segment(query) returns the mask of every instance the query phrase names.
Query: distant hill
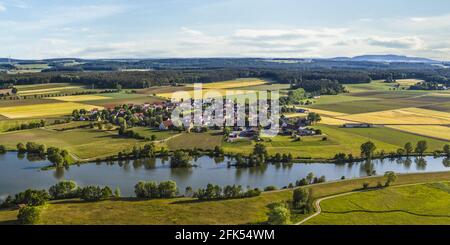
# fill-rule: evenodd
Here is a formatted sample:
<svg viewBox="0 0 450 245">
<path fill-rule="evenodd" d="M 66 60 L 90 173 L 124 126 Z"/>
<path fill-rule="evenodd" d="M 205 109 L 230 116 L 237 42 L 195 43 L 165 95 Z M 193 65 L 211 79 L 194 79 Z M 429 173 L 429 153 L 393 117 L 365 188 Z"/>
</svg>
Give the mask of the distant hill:
<svg viewBox="0 0 450 245">
<path fill-rule="evenodd" d="M 352 61 L 359 62 L 357 61 L 364 62 L 383 62 L 394 63 L 398 62 L 411 63 L 441 63 L 440 61 L 432 60 L 432 59 L 416 57 L 412 57 L 396 55 L 364 55 L 360 56 L 357 56 L 352 58 L 344 57 L 337 57 L 332 59 L 335 61 Z"/>
</svg>

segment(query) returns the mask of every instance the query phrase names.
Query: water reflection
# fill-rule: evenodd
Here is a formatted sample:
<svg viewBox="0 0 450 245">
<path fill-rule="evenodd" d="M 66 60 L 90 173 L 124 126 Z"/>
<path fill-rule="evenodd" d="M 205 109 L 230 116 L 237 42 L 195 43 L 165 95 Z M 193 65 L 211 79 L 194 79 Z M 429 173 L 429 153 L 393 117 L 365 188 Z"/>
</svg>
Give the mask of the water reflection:
<svg viewBox="0 0 450 245">
<path fill-rule="evenodd" d="M 442 161 L 443 166 L 446 167 L 450 167 L 450 158 L 444 158 Z"/>
<path fill-rule="evenodd" d="M 425 170 L 427 165 L 427 160 L 426 162 L 425 158 L 421 157 L 419 157 L 415 159 L 416 168 L 419 170 Z"/>
<path fill-rule="evenodd" d="M 290 183 L 294 183 L 311 172 L 316 176 L 325 176 L 327 180 L 337 180 L 342 178 L 353 178 L 377 174 L 382 175 L 387 171 L 393 171 L 399 173 L 431 172 L 440 171 L 450 171 L 450 159 L 441 157 L 405 158 L 377 160 L 343 164 L 320 163 L 296 164 L 285 164 L 281 163 L 269 164 L 248 168 L 237 168 L 229 165 L 235 162 L 230 158 L 213 158 L 205 156 L 198 157 L 194 163 L 197 167 L 189 169 L 170 169 L 170 158 L 145 159 L 98 162 L 88 164 L 74 165 L 64 168 L 59 168 L 47 171 L 39 171 L 41 167 L 49 166 L 49 162 L 38 157 L 28 156 L 22 154 L 8 153 L 0 157 L 0 195 L 7 193 L 13 194 L 27 188 L 46 188 L 60 180 L 65 179 L 73 180 L 82 185 L 107 185 L 120 188 L 123 195 L 134 195 L 133 187 L 139 180 L 151 180 L 155 181 L 174 180 L 182 191 L 187 186 L 194 188 L 205 187 L 209 182 L 223 186 L 233 184 L 263 188 L 270 185 L 281 187 L 286 186 Z M 415 164 L 412 168 L 413 160 Z"/>
</svg>

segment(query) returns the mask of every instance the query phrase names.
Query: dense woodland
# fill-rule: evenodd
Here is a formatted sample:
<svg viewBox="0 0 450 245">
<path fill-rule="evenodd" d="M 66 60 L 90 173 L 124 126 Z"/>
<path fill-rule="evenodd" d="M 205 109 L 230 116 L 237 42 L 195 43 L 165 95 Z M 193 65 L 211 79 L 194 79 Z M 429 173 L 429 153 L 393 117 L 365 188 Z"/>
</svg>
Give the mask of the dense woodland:
<svg viewBox="0 0 450 245">
<path fill-rule="evenodd" d="M 66 66 L 61 65 L 63 61 L 55 60 L 47 61 L 51 68 L 39 73 L 12 74 L 0 73 L 0 89 L 13 85 L 53 83 L 67 82 L 84 84 L 97 88 L 115 88 L 119 83 L 124 88 L 146 88 L 154 86 L 167 85 L 175 86 L 181 84 L 199 82 L 204 83 L 251 77 L 257 77 L 269 79 L 281 83 L 290 84 L 297 88 L 304 88 L 306 92 L 321 94 L 334 94 L 342 92 L 343 88 L 340 84 L 368 83 L 372 80 L 385 79 L 398 79 L 413 78 L 422 79 L 428 82 L 450 85 L 450 71 L 444 68 L 427 64 L 417 64 L 399 63 L 389 64 L 369 62 L 349 62 L 328 60 L 290 64 L 271 62 L 264 62 L 259 59 L 165 59 L 161 60 L 97 61 L 84 62 L 80 65 Z M 145 71 L 125 71 L 129 69 L 139 69 L 150 69 Z"/>
</svg>

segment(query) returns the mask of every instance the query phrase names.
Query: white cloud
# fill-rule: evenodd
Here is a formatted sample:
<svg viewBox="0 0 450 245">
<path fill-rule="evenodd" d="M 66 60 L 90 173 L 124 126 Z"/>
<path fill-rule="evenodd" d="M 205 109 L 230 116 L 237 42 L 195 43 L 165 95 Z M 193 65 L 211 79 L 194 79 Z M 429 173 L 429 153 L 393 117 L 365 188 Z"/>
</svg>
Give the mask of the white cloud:
<svg viewBox="0 0 450 245">
<path fill-rule="evenodd" d="M 2 12 L 6 10 L 6 7 L 2 4 L 0 2 L 0 12 Z"/>
<path fill-rule="evenodd" d="M 423 40 L 418 37 L 386 37 L 374 36 L 366 39 L 367 43 L 370 45 L 377 46 L 394 49 L 403 49 L 418 50 L 423 49 L 425 45 Z"/>
</svg>

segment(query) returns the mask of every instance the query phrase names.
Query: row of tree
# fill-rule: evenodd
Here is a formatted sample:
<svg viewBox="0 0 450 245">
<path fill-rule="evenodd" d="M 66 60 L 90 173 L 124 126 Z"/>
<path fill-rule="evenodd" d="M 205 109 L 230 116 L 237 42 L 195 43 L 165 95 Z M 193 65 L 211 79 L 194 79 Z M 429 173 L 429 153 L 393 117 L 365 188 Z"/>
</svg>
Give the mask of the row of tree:
<svg viewBox="0 0 450 245">
<path fill-rule="evenodd" d="M 257 196 L 261 194 L 260 190 L 256 188 L 254 189 L 248 188 L 248 190 L 244 191 L 241 185 L 228 185 L 223 188 L 217 185 L 209 184 L 204 188 L 200 188 L 195 192 L 193 192 L 193 197 L 197 198 L 200 200 L 215 200 L 222 199 L 241 198 L 245 198 Z"/>
<path fill-rule="evenodd" d="M 23 143 L 19 143 L 16 145 L 17 151 L 21 154 L 25 153 L 38 155 L 43 158 L 47 156 L 48 160 L 54 164 L 54 166 L 61 167 L 65 165 L 69 165 L 73 163 L 73 159 L 72 158 L 67 150 L 55 147 L 51 147 L 47 148 L 45 144 L 40 144 L 33 142 L 28 142 L 24 145 Z"/>
</svg>

